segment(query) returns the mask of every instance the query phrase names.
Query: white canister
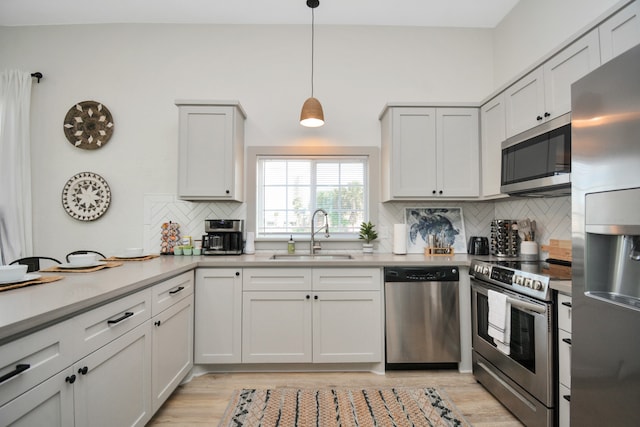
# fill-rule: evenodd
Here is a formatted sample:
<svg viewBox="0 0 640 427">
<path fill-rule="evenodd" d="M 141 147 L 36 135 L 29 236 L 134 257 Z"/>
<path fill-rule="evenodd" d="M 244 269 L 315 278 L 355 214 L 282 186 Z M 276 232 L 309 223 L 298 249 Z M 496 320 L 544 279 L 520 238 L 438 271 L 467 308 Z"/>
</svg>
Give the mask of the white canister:
<svg viewBox="0 0 640 427">
<path fill-rule="evenodd" d="M 394 224 L 393 229 L 393 254 L 407 254 L 407 229 L 406 224 Z"/>
<path fill-rule="evenodd" d="M 534 241 L 522 241 L 520 247 L 520 256 L 521 260 L 526 261 L 536 261 L 539 259 L 538 244 Z"/>
<path fill-rule="evenodd" d="M 253 232 L 247 232 L 246 235 L 245 249 L 244 252 L 246 254 L 254 254 L 255 252 L 255 233 Z"/>
</svg>

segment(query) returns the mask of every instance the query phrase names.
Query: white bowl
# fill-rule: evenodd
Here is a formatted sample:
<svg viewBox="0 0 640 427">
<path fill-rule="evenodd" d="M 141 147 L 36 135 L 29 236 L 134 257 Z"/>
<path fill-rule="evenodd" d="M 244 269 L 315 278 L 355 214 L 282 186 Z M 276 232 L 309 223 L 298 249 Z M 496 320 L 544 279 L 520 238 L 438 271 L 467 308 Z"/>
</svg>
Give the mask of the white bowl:
<svg viewBox="0 0 640 427">
<path fill-rule="evenodd" d="M 0 266 L 0 281 L 4 282 L 8 282 L 14 280 L 20 280 L 26 275 L 28 267 L 27 265 L 19 264 L 12 265 L 4 265 Z"/>
<path fill-rule="evenodd" d="M 127 257 L 139 257 L 143 255 L 143 248 L 125 248 L 123 254 Z"/>
<path fill-rule="evenodd" d="M 96 254 L 89 253 L 87 254 L 77 254 L 69 256 L 69 264 L 75 266 L 87 266 L 92 265 L 96 263 Z"/>
</svg>

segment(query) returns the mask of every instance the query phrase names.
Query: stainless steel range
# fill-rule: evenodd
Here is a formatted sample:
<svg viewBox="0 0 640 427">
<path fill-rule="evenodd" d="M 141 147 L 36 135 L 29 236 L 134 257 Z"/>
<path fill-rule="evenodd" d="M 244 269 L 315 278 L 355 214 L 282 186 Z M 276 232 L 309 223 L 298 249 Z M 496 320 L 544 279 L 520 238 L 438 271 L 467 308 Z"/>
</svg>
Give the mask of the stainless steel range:
<svg viewBox="0 0 640 427">
<path fill-rule="evenodd" d="M 485 261 L 473 260 L 470 266 L 472 297 L 472 322 L 473 372 L 476 379 L 495 396 L 517 417 L 527 426 L 553 426 L 556 420 L 557 394 L 555 387 L 554 349 L 555 343 L 555 324 L 554 295 L 549 285 L 551 277 L 545 273 L 547 264 L 535 262 L 498 261 L 494 263 Z M 489 332 L 490 296 L 494 292 L 505 300 L 505 316 L 510 323 L 506 338 L 507 345 L 498 342 Z"/>
</svg>

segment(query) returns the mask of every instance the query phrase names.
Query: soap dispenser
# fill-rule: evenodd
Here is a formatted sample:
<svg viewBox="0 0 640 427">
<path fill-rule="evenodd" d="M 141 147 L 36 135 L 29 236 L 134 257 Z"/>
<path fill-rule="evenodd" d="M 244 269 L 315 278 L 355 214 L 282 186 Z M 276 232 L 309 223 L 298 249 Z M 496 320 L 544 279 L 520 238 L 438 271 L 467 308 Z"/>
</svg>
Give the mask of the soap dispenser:
<svg viewBox="0 0 640 427">
<path fill-rule="evenodd" d="M 295 252 L 295 242 L 292 237 L 292 235 L 290 235 L 290 239 L 288 242 L 287 251 L 288 249 L 288 254 L 294 254 Z"/>
</svg>

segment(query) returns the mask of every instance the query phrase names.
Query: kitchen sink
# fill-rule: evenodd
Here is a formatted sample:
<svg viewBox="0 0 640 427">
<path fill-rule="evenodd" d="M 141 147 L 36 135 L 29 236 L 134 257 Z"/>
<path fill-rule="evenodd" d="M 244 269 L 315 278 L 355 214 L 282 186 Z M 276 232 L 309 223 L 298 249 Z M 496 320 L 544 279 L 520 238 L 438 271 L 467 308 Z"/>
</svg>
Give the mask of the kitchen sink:
<svg viewBox="0 0 640 427">
<path fill-rule="evenodd" d="M 270 257 L 269 259 L 274 260 L 301 261 L 324 260 L 348 260 L 353 259 L 353 256 L 348 254 L 313 254 L 315 255 L 307 254 L 302 254 L 298 255 L 294 254 L 277 254 Z"/>
</svg>

